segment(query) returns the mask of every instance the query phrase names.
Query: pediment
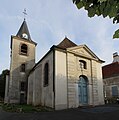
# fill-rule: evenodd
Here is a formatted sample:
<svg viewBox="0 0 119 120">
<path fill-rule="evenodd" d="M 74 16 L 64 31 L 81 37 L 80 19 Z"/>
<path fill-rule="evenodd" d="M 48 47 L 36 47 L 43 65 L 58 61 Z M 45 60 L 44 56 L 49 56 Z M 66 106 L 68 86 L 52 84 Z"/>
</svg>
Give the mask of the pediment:
<svg viewBox="0 0 119 120">
<path fill-rule="evenodd" d="M 67 51 L 69 51 L 75 54 L 85 57 L 92 59 L 98 60 L 101 61 L 94 53 L 95 52 L 93 52 L 85 45 L 79 45 L 79 46 L 68 48 Z"/>
</svg>

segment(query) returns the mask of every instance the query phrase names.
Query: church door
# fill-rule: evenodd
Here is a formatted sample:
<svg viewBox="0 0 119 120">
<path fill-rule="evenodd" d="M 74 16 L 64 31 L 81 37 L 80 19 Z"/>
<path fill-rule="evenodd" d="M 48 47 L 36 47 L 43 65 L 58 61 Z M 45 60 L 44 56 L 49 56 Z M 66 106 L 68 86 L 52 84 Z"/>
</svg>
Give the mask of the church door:
<svg viewBox="0 0 119 120">
<path fill-rule="evenodd" d="M 79 77 L 78 88 L 78 94 L 79 100 L 79 104 L 84 105 L 88 104 L 88 97 L 87 84 L 87 77 L 83 76 L 81 76 Z"/>
<path fill-rule="evenodd" d="M 20 96 L 20 104 L 24 104 L 25 102 L 25 98 L 24 93 L 21 93 Z"/>
</svg>

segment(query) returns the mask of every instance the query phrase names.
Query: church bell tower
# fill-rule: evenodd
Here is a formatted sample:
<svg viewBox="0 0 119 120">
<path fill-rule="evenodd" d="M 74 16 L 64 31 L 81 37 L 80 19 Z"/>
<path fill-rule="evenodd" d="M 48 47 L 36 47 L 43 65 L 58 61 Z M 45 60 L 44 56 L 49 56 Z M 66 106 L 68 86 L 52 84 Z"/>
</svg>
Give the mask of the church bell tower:
<svg viewBox="0 0 119 120">
<path fill-rule="evenodd" d="M 35 64 L 35 48 L 37 44 L 32 40 L 30 35 L 29 30 L 27 26 L 27 25 L 25 18 L 18 32 L 15 36 L 11 36 L 11 56 L 10 69 L 10 73 L 9 90 L 8 94 L 9 102 L 10 103 L 26 103 L 27 99 L 27 77 L 29 73 L 29 72 L 33 67 Z"/>
</svg>

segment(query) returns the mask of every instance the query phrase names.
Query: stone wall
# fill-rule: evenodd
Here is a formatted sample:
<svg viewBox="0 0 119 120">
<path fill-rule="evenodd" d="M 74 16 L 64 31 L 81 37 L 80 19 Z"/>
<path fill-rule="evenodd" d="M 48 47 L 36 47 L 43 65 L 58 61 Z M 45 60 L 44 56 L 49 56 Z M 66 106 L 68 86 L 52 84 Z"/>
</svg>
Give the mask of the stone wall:
<svg viewBox="0 0 119 120">
<path fill-rule="evenodd" d="M 114 97 L 112 95 L 112 87 L 117 86 L 118 92 L 118 98 L 119 96 L 119 76 L 116 76 L 112 77 L 103 79 L 104 87 L 104 94 L 105 92 L 104 96 L 108 98 Z"/>
<path fill-rule="evenodd" d="M 66 54 L 67 53 L 56 50 L 55 53 L 55 107 L 56 111 L 58 109 L 66 109 L 67 107 L 67 75 L 66 60 Z"/>
<path fill-rule="evenodd" d="M 68 84 L 68 106 L 69 108 L 76 107 L 76 95 L 75 82 L 76 82 L 75 77 L 75 68 L 76 70 L 75 61 L 75 56 L 73 54 L 67 53 L 67 70 Z"/>
<path fill-rule="evenodd" d="M 21 93 L 20 88 L 20 84 L 21 82 L 25 82 L 27 85 L 27 75 L 34 65 L 35 63 L 35 44 L 32 43 L 26 40 L 21 39 L 17 37 L 12 37 L 12 43 L 11 58 L 10 69 L 10 73 L 9 94 L 10 103 L 20 103 L 20 95 Z M 21 44 L 25 43 L 28 47 L 28 54 L 26 55 L 21 55 L 20 52 L 20 48 Z M 25 72 L 21 72 L 20 69 L 21 71 L 21 64 L 25 64 L 26 65 Z M 24 93 L 25 95 L 26 97 L 26 93 Z"/>
<path fill-rule="evenodd" d="M 29 86 L 28 91 L 29 95 L 27 96 L 31 96 L 30 95 L 30 91 L 32 91 L 31 93 L 33 93 L 33 97 L 28 97 L 28 104 L 30 104 L 29 100 L 30 101 L 32 101 L 32 104 L 36 106 L 37 105 L 39 105 L 51 107 L 53 108 L 54 106 L 54 99 L 53 84 L 53 52 L 50 52 L 46 57 L 39 62 L 38 63 L 35 67 L 31 74 L 30 76 L 29 74 L 28 82 Z M 44 86 L 44 67 L 45 63 L 48 63 L 49 65 L 49 77 L 48 86 Z M 32 85 L 33 83 L 33 87 L 29 87 L 32 86 L 31 83 Z M 32 79 L 32 83 L 31 81 Z"/>
<path fill-rule="evenodd" d="M 88 79 L 88 105 L 95 105 L 104 104 L 103 91 L 102 73 L 101 67 L 101 63 L 100 63 L 97 61 L 90 58 L 86 58 L 84 54 L 84 56 L 85 57 L 81 56 L 75 54 L 75 55 L 72 53 L 67 53 L 67 68 L 68 72 L 67 70 L 68 82 L 68 104 L 69 108 L 81 106 L 80 105 L 82 106 L 80 102 L 79 104 L 78 90 L 78 86 L 79 76 L 83 75 L 87 77 Z M 87 69 L 83 69 L 83 72 L 81 69 L 79 64 L 79 60 L 82 60 L 86 61 L 87 67 Z"/>
<path fill-rule="evenodd" d="M 35 76 L 34 77 L 34 72 L 31 72 L 28 78 L 28 83 L 27 96 L 27 104 L 32 104 L 33 102 L 33 83 Z"/>
</svg>

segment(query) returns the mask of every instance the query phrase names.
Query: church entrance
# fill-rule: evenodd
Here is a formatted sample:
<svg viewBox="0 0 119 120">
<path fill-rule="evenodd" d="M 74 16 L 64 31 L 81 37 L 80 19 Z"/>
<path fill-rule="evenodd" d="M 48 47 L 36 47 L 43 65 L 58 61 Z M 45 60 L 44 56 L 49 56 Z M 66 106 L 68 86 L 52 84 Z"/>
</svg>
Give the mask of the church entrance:
<svg viewBox="0 0 119 120">
<path fill-rule="evenodd" d="M 20 95 L 20 104 L 24 104 L 25 102 L 25 95 L 26 94 L 22 93 Z"/>
<path fill-rule="evenodd" d="M 78 91 L 79 103 L 81 105 L 87 105 L 88 103 L 88 91 L 87 86 L 88 80 L 86 76 L 82 75 L 79 77 L 78 87 Z"/>
</svg>

